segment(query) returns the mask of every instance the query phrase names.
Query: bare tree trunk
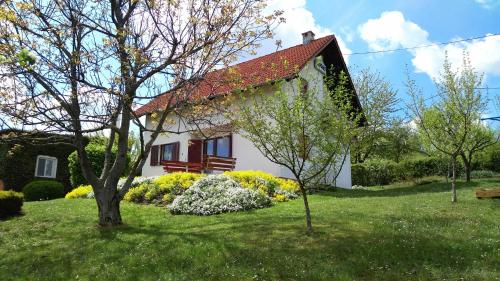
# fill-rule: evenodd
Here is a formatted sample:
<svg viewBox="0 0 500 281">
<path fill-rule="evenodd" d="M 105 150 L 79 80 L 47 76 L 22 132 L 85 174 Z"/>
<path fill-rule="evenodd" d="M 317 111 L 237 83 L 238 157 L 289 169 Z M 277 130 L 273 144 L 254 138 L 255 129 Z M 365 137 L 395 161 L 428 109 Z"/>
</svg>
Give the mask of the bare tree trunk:
<svg viewBox="0 0 500 281">
<path fill-rule="evenodd" d="M 456 183 L 456 156 L 453 156 L 452 159 L 452 199 L 452 203 L 456 203 L 457 201 Z"/>
<path fill-rule="evenodd" d="M 471 173 L 472 165 L 470 159 L 468 160 L 466 156 L 462 153 L 461 156 L 464 163 L 464 168 L 466 176 L 466 182 L 470 182 L 471 180 Z"/>
<path fill-rule="evenodd" d="M 310 210 L 308 202 L 307 193 L 305 188 L 301 185 L 300 184 L 300 188 L 302 195 L 304 203 L 305 210 L 306 216 L 306 224 L 307 232 L 308 234 L 312 233 L 312 226 Z"/>
<path fill-rule="evenodd" d="M 118 193 L 115 191 L 111 193 L 107 190 L 103 190 L 102 193 L 95 194 L 96 201 L 98 206 L 99 224 L 101 226 L 116 226 L 122 224 L 122 220 L 119 205 L 120 205 L 120 201 L 118 197 Z"/>
<path fill-rule="evenodd" d="M 464 162 L 465 171 L 466 175 L 466 182 L 471 182 L 471 164 L 467 162 Z"/>
</svg>

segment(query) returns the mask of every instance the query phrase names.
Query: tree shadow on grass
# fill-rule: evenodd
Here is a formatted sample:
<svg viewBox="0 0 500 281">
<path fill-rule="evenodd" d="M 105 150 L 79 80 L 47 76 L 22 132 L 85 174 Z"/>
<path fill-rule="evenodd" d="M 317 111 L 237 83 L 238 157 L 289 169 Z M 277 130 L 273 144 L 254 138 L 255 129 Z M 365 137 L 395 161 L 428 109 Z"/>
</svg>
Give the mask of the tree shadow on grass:
<svg viewBox="0 0 500 281">
<path fill-rule="evenodd" d="M 206 227 L 201 229 L 198 224 L 166 229 L 163 225 L 152 225 L 141 227 L 129 225 L 113 229 L 107 229 L 101 233 L 103 239 L 117 243 L 119 247 L 135 250 L 137 254 L 143 254 L 149 250 L 137 248 L 138 244 L 155 245 L 150 251 L 161 254 L 156 257 L 166 266 L 162 269 L 154 269 L 155 261 L 143 260 L 143 265 L 149 267 L 159 275 L 170 273 L 178 280 L 219 280 L 247 280 L 251 279 L 264 280 L 335 280 L 338 276 L 350 280 L 426 280 L 444 278 L 458 279 L 467 272 L 474 271 L 481 261 L 481 270 L 495 272 L 493 263 L 484 263 L 481 258 L 482 253 L 495 254 L 485 239 L 467 244 L 464 237 L 450 238 L 439 233 L 423 229 L 412 229 L 399 224 L 405 218 L 393 217 L 387 218 L 395 223 L 393 228 L 354 231 L 346 223 L 333 219 L 316 224 L 315 231 L 312 236 L 305 236 L 303 226 L 296 221 L 292 223 L 285 223 L 277 217 L 270 214 L 262 217 L 257 221 L 247 217 L 207 222 Z M 436 224 L 449 225 L 455 222 L 452 218 L 442 218 Z M 144 277 L 144 272 L 132 270 L 126 273 L 131 276 Z M 119 253 L 106 253 L 106 258 L 120 258 Z M 435 217 L 420 218 L 424 221 L 433 221 Z"/>
<path fill-rule="evenodd" d="M 0 216 L 0 221 L 6 221 L 16 218 L 21 217 L 25 215 L 24 211 L 23 211 L 13 214 L 6 215 Z"/>
<path fill-rule="evenodd" d="M 127 224 L 114 228 L 92 228 L 81 226 L 89 223 L 89 216 L 79 222 L 79 217 L 66 217 L 57 224 L 59 233 L 70 233 L 72 237 L 57 237 L 62 240 L 52 240 L 54 233 L 39 233 L 36 245 L 28 241 L 22 249 L 5 264 L 0 263 L 0 271 L 8 266 L 9 274 L 35 280 L 72 280 L 76 276 L 90 280 L 434 280 L 439 279 L 458 280 L 463 276 L 470 280 L 486 280 L 496 272 L 494 261 L 495 250 L 491 243 L 499 237 L 476 237 L 468 242 L 469 237 L 448 235 L 436 230 L 443 226 L 450 231 L 456 230 L 456 219 L 443 216 L 438 219 L 431 215 L 424 215 L 408 224 L 408 218 L 403 215 L 394 215 L 386 217 L 389 224 L 382 224 L 372 227 L 358 215 L 352 216 L 355 223 L 328 213 L 319 213 L 313 217 L 315 230 L 313 235 L 306 236 L 302 212 L 287 213 L 285 204 L 271 209 L 206 217 L 184 216 L 147 217 L 153 213 L 135 208 L 125 208 L 123 214 Z M 26 268 L 30 268 L 30 276 L 16 275 L 25 272 Z M 432 223 L 432 227 L 427 229 L 419 226 L 426 226 Z M 484 278 L 478 274 L 490 274 Z M 486 259 L 480 258 L 486 252 Z"/>
<path fill-rule="evenodd" d="M 115 228 L 87 227 L 95 217 L 95 205 L 81 204 L 91 215 L 62 216 L 53 227 L 58 231 L 32 233 L 36 237 L 24 237 L 21 242 L 17 240 L 8 249 L 16 249 L 17 255 L 10 255 L 8 263 L 0 259 L 0 273 L 9 271 L 14 280 L 17 275 L 26 280 L 74 280 L 75 276 L 90 280 L 312 280 L 457 280 L 463 277 L 467 280 L 495 280 L 494 274 L 499 274 L 495 261 L 496 250 L 494 244 L 500 237 L 492 231 L 479 232 L 473 238 L 462 235 L 462 225 L 457 225 L 457 218 L 424 213 L 416 217 L 411 213 L 384 215 L 383 223 L 377 222 L 373 225 L 366 219 L 367 213 L 350 213 L 341 217 L 325 210 L 313 214 L 314 234 L 306 237 L 302 209 L 290 208 L 295 202 L 286 203 L 269 209 L 204 217 L 181 215 L 177 216 L 161 215 L 162 210 L 152 207 L 125 206 L 122 213 L 126 224 Z M 448 191 L 445 184 L 432 187 L 427 186 L 405 187 L 420 189 L 415 193 Z M 56 212 L 47 217 L 52 221 L 60 217 Z M 492 228 L 479 219 L 478 226 Z M 388 190 L 370 191 L 375 193 L 392 191 Z M 28 267 L 31 276 L 24 276 Z M 329 193 L 333 197 L 339 192 Z"/>
</svg>

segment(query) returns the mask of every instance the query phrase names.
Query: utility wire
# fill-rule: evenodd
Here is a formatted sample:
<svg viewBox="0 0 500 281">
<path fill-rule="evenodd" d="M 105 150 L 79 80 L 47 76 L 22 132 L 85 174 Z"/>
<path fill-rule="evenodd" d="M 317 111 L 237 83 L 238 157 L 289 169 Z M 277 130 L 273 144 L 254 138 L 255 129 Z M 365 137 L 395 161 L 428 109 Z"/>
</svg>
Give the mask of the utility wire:
<svg viewBox="0 0 500 281">
<path fill-rule="evenodd" d="M 452 44 L 469 41 L 486 38 L 489 37 L 500 36 L 500 33 L 497 33 L 493 34 L 489 34 L 482 36 L 473 37 L 464 39 L 450 41 L 446 42 L 442 42 L 429 44 L 417 46 L 404 48 L 398 48 L 385 50 L 373 51 L 359 52 L 355 52 L 343 55 L 358 55 L 371 54 L 382 53 L 398 51 L 408 50 L 412 50 L 422 48 Z"/>
<path fill-rule="evenodd" d="M 500 89 L 500 87 L 476 87 L 475 90 L 479 90 L 494 89 Z M 429 100 L 433 99 L 440 96 L 438 95 L 440 94 L 436 94 L 429 97 L 424 98 L 422 101 L 425 102 Z M 394 112 L 397 112 L 408 108 L 408 106 L 404 106 L 394 110 Z"/>
<path fill-rule="evenodd" d="M 398 112 L 404 110 L 408 109 L 411 107 L 408 105 L 404 105 L 406 106 L 403 106 L 393 110 L 392 113 Z M 500 121 L 500 116 L 496 116 L 498 117 L 482 118 L 480 119 L 482 120 L 487 120 Z M 439 97 L 439 94 L 436 94 L 429 97 L 423 99 L 422 102 L 425 102 L 434 98 Z M 478 87 L 473 89 L 480 89 L 478 90 L 485 89 L 500 89 L 500 87 L 492 87 L 494 88 L 488 87 Z"/>
<path fill-rule="evenodd" d="M 357 52 L 349 53 L 343 55 L 361 55 L 383 53 L 410 50 L 438 46 L 453 44 L 481 39 L 491 37 L 500 36 L 500 33 L 493 34 L 489 34 L 482 36 L 473 37 L 464 39 L 456 40 L 445 42 L 441 42 L 423 45 L 411 47 L 403 48 L 399 48 L 384 50 L 373 51 Z M 500 87 L 477 87 L 476 90 L 500 90 Z M 500 121 L 500 116 L 494 116 L 496 117 L 482 118 L 480 119 L 483 120 Z M 393 113 L 407 109 L 408 109 L 408 106 L 404 106 L 393 110 Z M 422 100 L 425 102 L 431 99 L 438 97 L 438 95 L 433 95 Z"/>
</svg>

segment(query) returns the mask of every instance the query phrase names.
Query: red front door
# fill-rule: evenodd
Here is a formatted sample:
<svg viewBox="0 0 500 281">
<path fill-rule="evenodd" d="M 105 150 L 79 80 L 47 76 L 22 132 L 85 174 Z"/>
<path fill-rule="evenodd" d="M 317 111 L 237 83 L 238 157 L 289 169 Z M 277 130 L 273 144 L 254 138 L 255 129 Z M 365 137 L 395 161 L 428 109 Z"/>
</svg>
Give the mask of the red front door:
<svg viewBox="0 0 500 281">
<path fill-rule="evenodd" d="M 192 139 L 194 140 L 189 140 L 188 145 L 188 162 L 202 163 L 203 144 L 203 140 L 196 140 Z"/>
</svg>

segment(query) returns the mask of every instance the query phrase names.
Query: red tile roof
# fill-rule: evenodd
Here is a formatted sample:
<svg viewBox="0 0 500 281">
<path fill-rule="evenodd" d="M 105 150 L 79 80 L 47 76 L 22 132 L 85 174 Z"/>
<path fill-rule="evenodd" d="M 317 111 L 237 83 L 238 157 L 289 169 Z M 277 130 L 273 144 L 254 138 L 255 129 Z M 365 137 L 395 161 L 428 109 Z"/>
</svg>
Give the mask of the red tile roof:
<svg viewBox="0 0 500 281">
<path fill-rule="evenodd" d="M 319 53 L 331 42 L 336 38 L 332 35 L 314 40 L 307 44 L 302 44 L 282 50 L 266 55 L 222 69 L 213 71 L 206 74 L 203 80 L 192 86 L 180 88 L 182 91 L 192 93 L 188 95 L 190 99 L 203 98 L 228 93 L 238 88 L 241 89 L 251 86 L 257 86 L 268 82 L 291 77 L 295 75 L 305 64 Z M 136 110 L 135 113 L 139 116 L 161 110 L 167 105 L 170 95 L 166 92 Z M 238 83 L 227 82 L 231 80 L 234 80 L 237 75 Z"/>
</svg>

